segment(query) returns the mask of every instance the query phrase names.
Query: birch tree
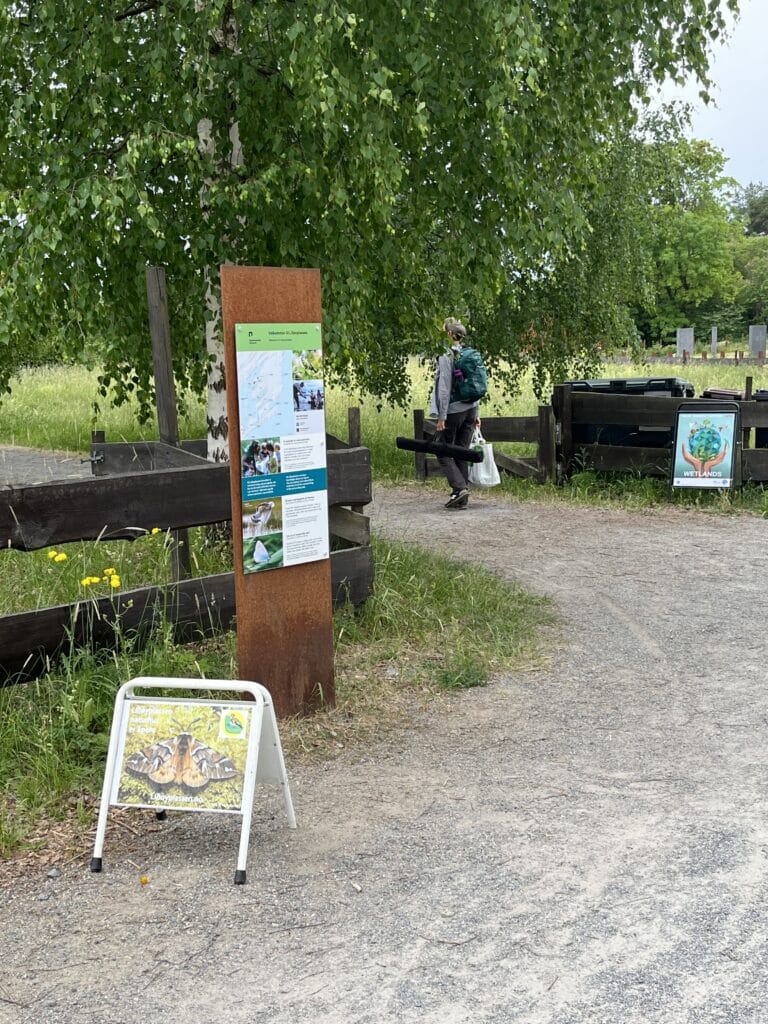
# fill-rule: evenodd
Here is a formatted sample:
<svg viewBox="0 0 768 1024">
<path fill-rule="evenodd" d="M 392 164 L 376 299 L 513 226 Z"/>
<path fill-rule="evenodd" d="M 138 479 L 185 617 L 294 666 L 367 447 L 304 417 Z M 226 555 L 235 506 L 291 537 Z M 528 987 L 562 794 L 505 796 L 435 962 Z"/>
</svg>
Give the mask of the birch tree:
<svg viewBox="0 0 768 1024">
<path fill-rule="evenodd" d="M 147 415 L 152 411 L 151 360 L 147 337 L 144 266 L 160 263 L 167 271 L 178 385 L 205 392 L 210 368 L 221 364 L 215 269 L 224 261 L 261 265 L 319 266 L 323 272 L 324 333 L 329 372 L 382 398 L 404 398 L 404 360 L 437 337 L 444 315 L 492 301 L 517 275 L 577 249 L 589 231 L 587 204 L 599 166 L 594 157 L 612 127 L 632 119 L 651 82 L 692 72 L 706 82 L 707 46 L 723 28 L 723 10 L 736 8 L 735 0 L 400 0 L 395 5 L 364 0 L 16 0 L 0 11 L 0 352 L 0 386 L 41 336 L 54 337 L 63 354 L 91 360 L 102 367 L 101 386 L 119 402 L 132 392 Z"/>
</svg>

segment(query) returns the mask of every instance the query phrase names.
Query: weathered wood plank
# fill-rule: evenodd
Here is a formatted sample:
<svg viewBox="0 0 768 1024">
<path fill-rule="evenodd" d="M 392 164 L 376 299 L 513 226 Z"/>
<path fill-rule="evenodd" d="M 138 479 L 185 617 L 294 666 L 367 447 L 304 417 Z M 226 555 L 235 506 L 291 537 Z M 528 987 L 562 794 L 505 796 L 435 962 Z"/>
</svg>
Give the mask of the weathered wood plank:
<svg viewBox="0 0 768 1024">
<path fill-rule="evenodd" d="M 134 539 L 156 526 L 173 529 L 224 521 L 232 518 L 228 465 L 205 462 L 199 466 L 22 487 L 0 488 L 0 546 L 30 550 L 73 541 L 112 538 Z M 329 504 L 364 505 L 372 501 L 370 453 L 366 447 L 327 453 Z"/>
<path fill-rule="evenodd" d="M 670 472 L 671 453 L 667 449 L 600 445 L 583 445 L 578 448 L 579 454 L 588 468 L 598 471 L 636 471 L 653 476 L 668 476 Z"/>
<path fill-rule="evenodd" d="M 604 425 L 603 424 L 651 427 L 673 427 L 678 406 L 693 401 L 685 398 L 648 395 L 640 396 L 616 394 L 604 394 L 584 393 L 571 390 L 572 420 L 574 424 Z"/>
<path fill-rule="evenodd" d="M 425 438 L 425 415 L 423 409 L 413 409 L 414 439 L 421 440 Z M 427 467 L 427 461 L 425 453 L 414 452 L 416 479 L 425 480 L 428 474 Z M 434 424 L 432 424 L 431 433 L 434 434 Z"/>
<path fill-rule="evenodd" d="M 743 481 L 760 482 L 764 482 L 768 481 L 768 449 L 760 448 L 752 448 L 743 451 L 742 466 Z"/>
<path fill-rule="evenodd" d="M 157 586 L 135 589 L 115 596 L 0 617 L 0 684 L 4 677 L 15 676 L 14 682 L 32 678 L 44 669 L 46 657 L 51 658 L 70 644 L 70 637 L 78 647 L 110 648 L 115 646 L 116 622 L 122 635 L 131 636 L 149 630 L 153 623 L 164 619 L 185 630 L 209 635 L 231 627 L 235 614 L 234 573 L 226 573 L 178 582 L 164 587 Z M 347 602 L 357 605 L 365 601 L 373 590 L 373 558 L 370 546 L 334 551 L 331 556 L 331 571 L 334 603 L 337 607 Z"/>
<path fill-rule="evenodd" d="M 538 459 L 514 457 L 498 452 L 494 452 L 494 460 L 498 468 L 511 474 L 512 475 L 525 478 L 538 479 L 539 475 Z"/>
<path fill-rule="evenodd" d="M 356 545 L 370 545 L 370 519 L 365 515 L 341 506 L 334 506 L 329 511 L 329 525 L 331 534 Z"/>
<path fill-rule="evenodd" d="M 538 414 L 534 416 L 516 417 L 482 417 L 481 424 L 481 431 L 486 440 L 492 442 L 514 442 L 537 443 L 539 439 L 539 418 Z"/>
<path fill-rule="evenodd" d="M 359 447 L 338 451 L 327 451 L 327 458 L 329 505 L 365 505 L 372 501 L 372 479 L 370 450 L 364 447 Z"/>
<path fill-rule="evenodd" d="M 758 401 L 740 402 L 741 418 L 742 427 L 746 430 L 757 427 L 768 427 L 768 402 Z"/>
<path fill-rule="evenodd" d="M 537 456 L 538 478 L 541 483 L 555 482 L 557 474 L 556 457 L 556 441 L 554 412 L 551 406 L 541 405 L 538 411 L 538 418 L 539 442 Z"/>
<path fill-rule="evenodd" d="M 572 463 L 574 453 L 572 391 L 570 384 L 562 384 L 554 387 L 552 399 L 555 416 L 559 426 L 559 437 L 560 461 L 564 471 L 568 472 Z"/>
</svg>

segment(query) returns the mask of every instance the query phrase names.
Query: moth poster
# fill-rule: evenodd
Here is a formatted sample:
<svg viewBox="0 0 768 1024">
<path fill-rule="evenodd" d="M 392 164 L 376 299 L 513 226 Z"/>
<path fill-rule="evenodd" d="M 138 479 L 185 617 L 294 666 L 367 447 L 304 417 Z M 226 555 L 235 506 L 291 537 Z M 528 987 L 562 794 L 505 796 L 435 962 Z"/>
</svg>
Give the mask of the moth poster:
<svg viewBox="0 0 768 1024">
<path fill-rule="evenodd" d="M 209 702 L 178 702 L 130 700 L 126 703 L 119 740 L 118 763 L 111 800 L 116 805 L 149 807 L 160 809 L 241 812 L 252 709 L 244 705 L 213 704 Z"/>
<path fill-rule="evenodd" d="M 330 554 L 328 523 L 325 417 L 325 394 L 320 323 L 302 324 L 237 324 L 235 338 L 240 428 L 240 462 L 242 509 L 243 569 L 246 574 L 328 558 Z"/>
<path fill-rule="evenodd" d="M 738 409 L 719 411 L 705 408 L 695 409 L 681 407 L 678 411 L 675 434 L 673 472 L 673 486 L 695 488 L 730 488 L 734 482 L 734 455 L 738 448 L 739 428 Z"/>
</svg>

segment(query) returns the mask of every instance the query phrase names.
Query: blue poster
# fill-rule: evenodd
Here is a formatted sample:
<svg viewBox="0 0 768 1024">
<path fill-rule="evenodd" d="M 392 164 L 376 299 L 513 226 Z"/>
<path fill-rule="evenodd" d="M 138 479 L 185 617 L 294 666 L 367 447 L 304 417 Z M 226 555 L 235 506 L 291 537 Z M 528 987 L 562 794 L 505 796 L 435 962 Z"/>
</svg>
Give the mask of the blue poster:
<svg viewBox="0 0 768 1024">
<path fill-rule="evenodd" d="M 736 410 L 720 412 L 706 409 L 699 410 L 682 409 L 678 412 L 674 452 L 673 487 L 708 488 L 730 488 L 734 481 L 734 454 L 737 449 L 738 414 Z"/>
</svg>

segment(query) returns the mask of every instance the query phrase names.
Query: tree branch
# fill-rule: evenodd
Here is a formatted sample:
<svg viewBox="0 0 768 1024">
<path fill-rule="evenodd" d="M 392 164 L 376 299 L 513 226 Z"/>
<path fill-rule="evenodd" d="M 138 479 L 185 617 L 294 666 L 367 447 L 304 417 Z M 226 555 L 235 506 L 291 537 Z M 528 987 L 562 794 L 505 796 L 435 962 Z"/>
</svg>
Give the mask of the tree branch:
<svg viewBox="0 0 768 1024">
<path fill-rule="evenodd" d="M 164 0 L 144 0 L 144 2 L 140 2 L 128 8 L 122 12 L 116 15 L 114 20 L 118 22 L 155 10 L 163 6 Z"/>
</svg>

